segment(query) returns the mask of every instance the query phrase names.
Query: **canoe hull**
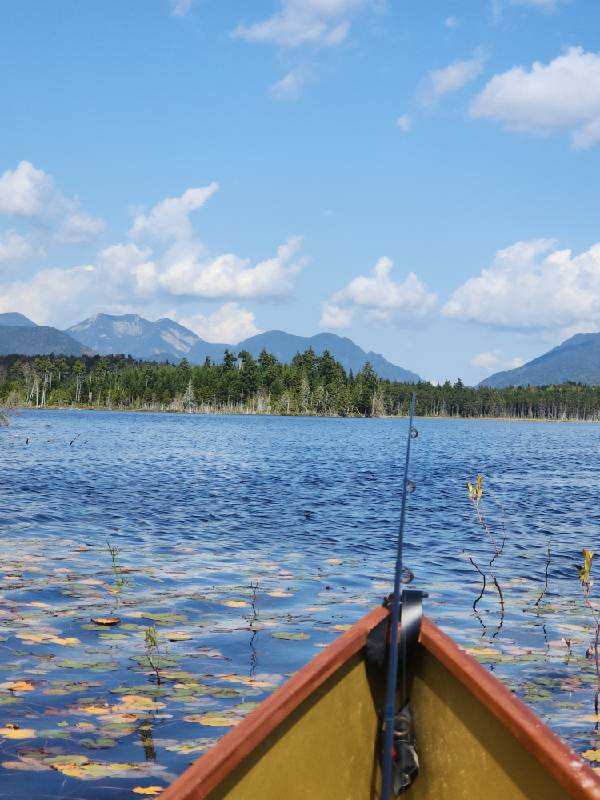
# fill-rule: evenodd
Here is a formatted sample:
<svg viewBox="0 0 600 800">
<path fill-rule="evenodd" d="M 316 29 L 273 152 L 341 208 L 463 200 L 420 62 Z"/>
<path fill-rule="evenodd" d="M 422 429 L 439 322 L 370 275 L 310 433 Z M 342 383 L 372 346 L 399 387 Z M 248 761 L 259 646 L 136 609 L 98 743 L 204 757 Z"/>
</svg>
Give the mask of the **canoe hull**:
<svg viewBox="0 0 600 800">
<path fill-rule="evenodd" d="M 279 798 L 289 800 L 313 800 L 321 797 L 333 800 L 371 798 L 376 775 L 374 768 L 378 721 L 362 654 L 357 654 L 323 684 L 270 735 L 234 773 L 209 795 L 210 800 L 254 800 L 265 798 Z"/>
<path fill-rule="evenodd" d="M 162 794 L 164 800 L 378 800 L 380 783 L 377 709 L 381 707 L 383 676 L 366 663 L 364 644 L 369 631 L 387 615 L 379 608 L 355 625 L 272 695 Z M 415 675 L 411 698 L 421 768 L 419 778 L 403 797 L 412 800 L 600 800 L 600 778 L 587 766 L 505 687 L 426 619 L 414 663 Z"/>
<path fill-rule="evenodd" d="M 417 731 L 421 732 L 418 743 L 421 771 L 417 780 L 406 795 L 407 800 L 527 800 L 563 800 L 568 796 L 563 787 L 493 714 L 432 655 L 421 647 L 416 656 L 416 674 L 412 695 L 412 705 Z"/>
</svg>

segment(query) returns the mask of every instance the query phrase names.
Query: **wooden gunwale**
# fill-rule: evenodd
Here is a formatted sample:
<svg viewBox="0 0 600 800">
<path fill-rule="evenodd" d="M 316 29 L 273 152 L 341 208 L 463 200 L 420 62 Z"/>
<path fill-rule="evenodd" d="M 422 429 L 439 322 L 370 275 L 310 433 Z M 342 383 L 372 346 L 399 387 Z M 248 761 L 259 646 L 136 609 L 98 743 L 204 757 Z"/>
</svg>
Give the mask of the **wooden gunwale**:
<svg viewBox="0 0 600 800">
<path fill-rule="evenodd" d="M 363 648 L 368 635 L 389 613 L 387 609 L 380 607 L 368 613 L 327 647 L 267 698 L 237 726 L 220 739 L 207 753 L 198 759 L 161 794 L 159 800 L 201 800 L 209 795 L 287 717 L 350 658 Z M 485 706 L 568 792 L 572 800 L 600 800 L 600 778 L 556 735 L 497 679 L 468 654 L 462 650 L 431 621 L 424 617 L 419 641 L 439 662 Z"/>
<path fill-rule="evenodd" d="M 574 800 L 597 800 L 600 796 L 600 779 L 563 740 L 551 731 L 541 719 L 475 659 L 456 645 L 454 641 L 428 619 L 424 617 L 419 642 L 498 719 L 503 725 L 569 793 Z"/>
</svg>

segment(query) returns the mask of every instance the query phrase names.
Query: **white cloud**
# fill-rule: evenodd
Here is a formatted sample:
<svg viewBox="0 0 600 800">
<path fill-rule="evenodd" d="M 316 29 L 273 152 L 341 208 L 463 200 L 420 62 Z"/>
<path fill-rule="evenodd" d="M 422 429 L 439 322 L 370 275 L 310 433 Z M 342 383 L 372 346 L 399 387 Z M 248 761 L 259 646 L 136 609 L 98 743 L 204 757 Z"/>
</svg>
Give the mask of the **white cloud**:
<svg viewBox="0 0 600 800">
<path fill-rule="evenodd" d="M 54 187 L 52 179 L 41 170 L 36 169 L 29 161 L 21 161 L 14 170 L 6 170 L 0 177 L 0 213 L 29 217 L 41 215 L 54 196 Z"/>
<path fill-rule="evenodd" d="M 444 95 L 458 91 L 477 77 L 483 71 L 484 58 L 482 52 L 478 50 L 471 59 L 456 61 L 443 68 L 429 72 L 420 90 L 421 102 L 425 105 L 431 105 Z"/>
<path fill-rule="evenodd" d="M 305 67 L 298 67 L 291 70 L 281 79 L 271 86 L 269 92 L 272 97 L 277 100 L 296 100 L 300 97 L 305 86 L 312 76 L 312 71 Z"/>
<path fill-rule="evenodd" d="M 80 243 L 93 241 L 104 228 L 104 221 L 99 218 L 94 218 L 83 212 L 78 198 L 68 198 L 55 186 L 53 179 L 42 170 L 38 169 L 28 161 L 21 161 L 14 170 L 6 170 L 0 177 L 0 213 L 24 217 L 34 221 L 40 221 L 54 229 L 54 238 L 63 243 Z"/>
<path fill-rule="evenodd" d="M 504 124 L 507 129 L 541 135 L 562 131 L 570 131 L 574 146 L 584 148 L 600 143 L 600 53 L 585 52 L 581 47 L 573 47 L 547 64 L 534 62 L 529 70 L 520 65 L 493 77 L 472 103 L 471 116 L 492 119 Z"/>
<path fill-rule="evenodd" d="M 66 268 L 55 267 L 41 270 L 28 280 L 18 280 L 0 285 L 0 310 L 18 310 L 42 323 L 52 323 L 64 328 L 94 313 L 100 309 L 113 313 L 123 313 L 157 298 L 159 289 L 156 264 L 151 260 L 151 250 L 138 248 L 135 244 L 118 244 L 104 249 L 98 253 L 95 263 Z"/>
<path fill-rule="evenodd" d="M 235 344 L 241 341 L 262 332 L 255 324 L 255 315 L 247 309 L 240 307 L 238 303 L 230 302 L 222 306 L 213 313 L 209 315 L 198 314 L 193 316 L 177 319 L 181 324 L 189 328 L 207 342 Z"/>
<path fill-rule="evenodd" d="M 281 9 L 266 20 L 250 25 L 239 25 L 233 32 L 234 37 L 253 42 L 266 42 L 292 48 L 308 44 L 324 46 L 335 46 L 341 44 L 347 37 L 353 16 L 371 4 L 371 0 L 281 0 Z"/>
<path fill-rule="evenodd" d="M 352 323 L 354 312 L 352 308 L 345 308 L 330 302 L 324 302 L 322 312 L 321 318 L 319 323 L 320 327 L 328 329 L 335 329 L 348 328 Z"/>
<path fill-rule="evenodd" d="M 192 229 L 189 214 L 205 205 L 212 195 L 216 193 L 219 187 L 215 181 L 204 187 L 187 189 L 180 197 L 167 198 L 154 206 L 148 215 L 141 213 L 136 215 L 130 234 L 135 237 L 147 236 L 153 238 L 165 240 L 170 239 L 190 239 L 192 235 Z"/>
<path fill-rule="evenodd" d="M 471 365 L 472 365 L 485 370 L 489 370 L 495 367 L 499 362 L 499 351 L 489 351 L 476 354 L 471 360 Z"/>
<path fill-rule="evenodd" d="M 56 240 L 67 244 L 75 244 L 89 242 L 98 237 L 105 227 L 105 223 L 102 219 L 92 217 L 78 210 L 75 206 L 72 211 L 66 215 L 63 221 L 55 235 Z"/>
<path fill-rule="evenodd" d="M 391 275 L 393 263 L 388 257 L 379 258 L 371 274 L 361 275 L 352 280 L 347 286 L 333 294 L 329 302 L 325 304 L 323 315 L 321 322 L 324 327 L 332 327 L 331 323 L 337 322 L 337 328 L 350 322 L 352 316 L 344 316 L 344 310 L 348 314 L 352 314 L 359 310 L 363 311 L 370 320 L 380 322 L 419 320 L 428 316 L 436 304 L 437 298 L 417 277 L 415 273 L 410 272 L 403 282 L 394 281 Z"/>
<path fill-rule="evenodd" d="M 233 254 L 224 254 L 208 260 L 199 260 L 193 251 L 188 253 L 181 251 L 168 256 L 159 280 L 161 286 L 171 294 L 177 296 L 190 296 L 216 299 L 219 298 L 252 299 L 282 298 L 292 294 L 296 277 L 306 262 L 304 258 L 296 258 L 301 246 L 301 237 L 291 237 L 286 243 L 278 248 L 276 257 L 259 262 L 253 267 L 248 259 L 242 259 Z"/>
<path fill-rule="evenodd" d="M 82 318 L 92 312 L 96 297 L 92 291 L 95 270 L 93 266 L 82 266 L 69 269 L 54 268 L 41 270 L 30 281 L 17 281 L 0 287 L 0 312 L 18 311 L 35 319 L 41 324 L 49 324 L 58 320 L 66 320 L 65 325 L 75 321 L 74 313 Z"/>
<path fill-rule="evenodd" d="M 398 127 L 402 132 L 406 133 L 410 131 L 412 126 L 412 117 L 408 114 L 404 114 L 397 119 L 396 123 L 396 127 Z"/>
<path fill-rule="evenodd" d="M 34 244 L 30 237 L 22 235 L 13 230 L 8 230 L 0 233 L 0 265 L 4 264 L 21 262 L 44 255 L 44 250 Z"/>
<path fill-rule="evenodd" d="M 113 245 L 99 252 L 94 264 L 65 268 L 43 269 L 27 281 L 21 280 L 0 284 L 0 310 L 18 310 L 42 321 L 53 321 L 65 327 L 100 309 L 114 313 L 121 313 L 152 304 L 161 304 L 169 300 L 212 299 L 283 299 L 293 294 L 296 277 L 306 260 L 298 256 L 301 239 L 293 238 L 278 248 L 276 257 L 259 262 L 255 265 L 232 254 L 226 254 L 202 261 L 198 256 L 203 246 L 192 243 L 180 243 L 157 258 L 149 248 L 141 248 L 132 243 Z M 233 306 L 226 304 L 229 317 L 207 317 L 202 324 L 213 330 L 233 330 Z M 250 330 L 251 319 L 238 312 L 238 329 Z"/>
<path fill-rule="evenodd" d="M 184 303 L 197 298 L 234 301 L 239 299 L 282 300 L 293 294 L 297 277 L 307 261 L 301 254 L 301 237 L 292 237 L 277 249 L 275 256 L 256 263 L 233 254 L 210 255 L 204 245 L 194 238 L 189 214 L 202 206 L 217 189 L 217 184 L 213 183 L 206 187 L 188 190 L 179 197 L 164 199 L 146 213 L 136 215 L 131 233 L 137 236 L 163 240 L 158 252 L 134 242 L 114 244 L 101 250 L 91 264 L 67 268 L 57 267 L 41 270 L 30 279 L 11 281 L 6 269 L 0 277 L 0 298 L 4 307 L 16 308 L 44 321 L 53 320 L 64 327 L 99 309 L 118 313 L 148 306 L 155 310 L 170 299 Z M 8 196 L 14 200 L 12 207 L 38 213 L 43 208 L 31 186 L 44 181 L 38 172 L 27 167 L 18 172 L 16 183 L 14 173 L 4 177 L 5 203 Z M 68 210 L 53 238 L 77 243 L 98 232 L 101 224 L 79 210 L 75 203 L 61 197 L 63 208 Z M 23 260 L 35 254 L 34 237 L 28 238 L 13 230 L 0 233 L 0 263 Z M 205 317 L 201 323 L 213 330 L 233 330 L 233 318 L 237 319 L 238 330 L 250 330 L 253 322 L 241 308 L 226 304 L 224 315 Z"/>
<path fill-rule="evenodd" d="M 497 371 L 502 370 L 513 369 L 521 366 L 525 363 L 524 359 L 520 357 L 516 357 L 509 359 L 503 358 L 500 350 L 488 351 L 476 354 L 471 360 L 471 365 L 479 368 L 487 372 L 493 369 Z"/>
<path fill-rule="evenodd" d="M 569 335 L 575 330 L 597 330 L 600 325 L 600 243 L 593 245 L 589 250 L 574 256 L 571 250 L 557 250 L 553 240 L 542 239 L 517 243 L 497 253 L 491 267 L 482 270 L 480 275 L 469 279 L 453 293 L 443 309 L 443 314 L 448 317 L 502 328 L 547 331 L 552 337 Z"/>
<path fill-rule="evenodd" d="M 159 287 L 157 266 L 151 258 L 153 252 L 148 248 L 141 249 L 134 244 L 116 244 L 102 250 L 97 257 L 97 274 L 101 277 L 102 285 L 102 290 L 107 300 L 121 300 L 126 297 L 137 298 L 146 298 L 154 295 Z"/>
<path fill-rule="evenodd" d="M 184 17 L 191 10 L 192 4 L 192 0 L 171 0 L 171 12 L 173 16 Z"/>
</svg>

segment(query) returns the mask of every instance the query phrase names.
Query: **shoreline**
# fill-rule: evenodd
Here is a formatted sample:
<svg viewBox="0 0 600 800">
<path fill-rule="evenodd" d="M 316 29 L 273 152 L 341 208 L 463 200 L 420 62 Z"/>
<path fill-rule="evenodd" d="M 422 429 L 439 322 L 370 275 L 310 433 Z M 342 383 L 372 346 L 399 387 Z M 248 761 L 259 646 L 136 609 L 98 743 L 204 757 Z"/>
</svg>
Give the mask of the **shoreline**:
<svg viewBox="0 0 600 800">
<path fill-rule="evenodd" d="M 251 410 L 245 411 L 237 409 L 186 410 L 170 408 L 125 408 L 101 407 L 94 405 L 50 405 L 40 406 L 21 405 L 9 407 L 0 406 L 0 414 L 4 413 L 8 418 L 10 426 L 10 416 L 12 412 L 31 411 L 41 412 L 50 411 L 84 411 L 122 413 L 163 414 L 194 416 L 248 416 L 282 418 L 330 419 L 383 420 L 406 420 L 409 415 L 379 415 L 375 416 L 345 415 L 289 414 L 278 414 L 265 411 Z M 482 421 L 516 423 L 569 424 L 600 424 L 600 419 L 589 419 L 571 418 L 553 419 L 538 417 L 433 415 L 422 415 L 416 414 L 414 419 L 466 421 Z"/>
</svg>

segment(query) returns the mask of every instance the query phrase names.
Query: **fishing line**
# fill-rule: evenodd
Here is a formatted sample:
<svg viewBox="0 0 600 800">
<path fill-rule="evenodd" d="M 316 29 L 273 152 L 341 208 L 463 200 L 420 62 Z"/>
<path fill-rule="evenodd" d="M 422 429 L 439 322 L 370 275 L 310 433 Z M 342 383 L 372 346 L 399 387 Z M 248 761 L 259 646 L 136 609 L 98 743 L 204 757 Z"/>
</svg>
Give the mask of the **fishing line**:
<svg viewBox="0 0 600 800">
<path fill-rule="evenodd" d="M 390 800 L 392 791 L 394 742 L 394 724 L 396 713 L 397 682 L 398 674 L 398 628 L 400 620 L 401 590 L 403 567 L 403 548 L 406 508 L 408 494 L 414 490 L 414 485 L 408 476 L 412 439 L 419 435 L 413 425 L 416 396 L 413 392 L 409 409 L 409 428 L 407 437 L 399 530 L 398 536 L 393 591 L 390 616 L 390 636 L 383 731 L 384 739 L 383 746 L 382 785 L 381 800 Z M 406 693 L 406 648 L 402 647 L 402 698 Z"/>
</svg>

